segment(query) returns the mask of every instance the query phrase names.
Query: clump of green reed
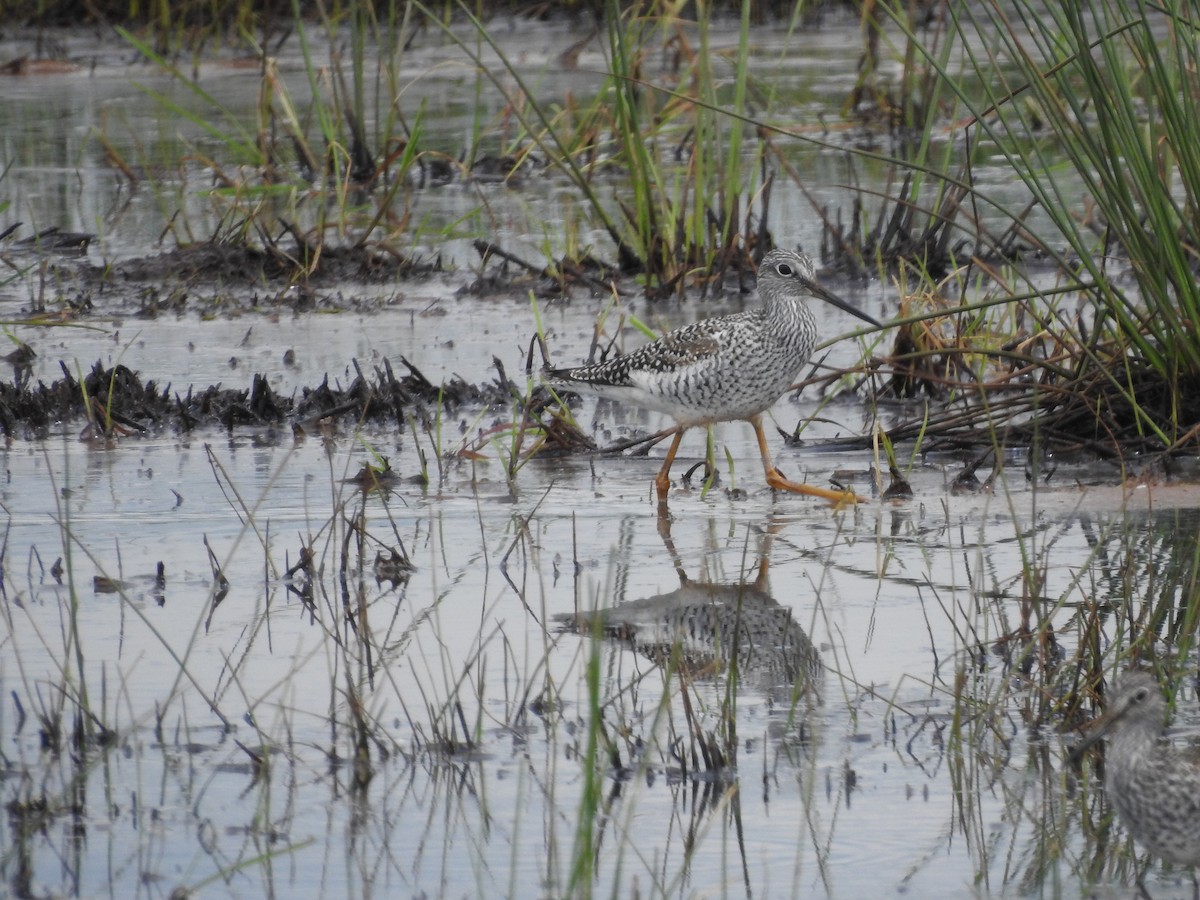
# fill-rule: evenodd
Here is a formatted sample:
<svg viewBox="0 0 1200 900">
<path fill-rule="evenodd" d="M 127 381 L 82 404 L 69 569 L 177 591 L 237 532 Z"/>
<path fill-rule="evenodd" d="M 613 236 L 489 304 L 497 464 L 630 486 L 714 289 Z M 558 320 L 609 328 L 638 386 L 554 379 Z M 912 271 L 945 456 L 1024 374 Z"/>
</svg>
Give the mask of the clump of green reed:
<svg viewBox="0 0 1200 900">
<path fill-rule="evenodd" d="M 511 138 L 517 145 L 536 146 L 547 161 L 569 179 L 594 218 L 614 243 L 621 269 L 642 278 L 651 296 L 681 291 L 694 270 L 739 269 L 746 264 L 745 251 L 769 239 L 767 228 L 771 180 L 766 171 L 766 142 L 751 143 L 745 72 L 750 54 L 750 5 L 742 5 L 737 48 L 728 61 L 710 47 L 711 12 L 685 23 L 669 8 L 654 4 L 623 7 L 611 1 L 605 7 L 602 34 L 607 70 L 592 100 L 582 104 L 570 100 L 559 109 L 536 98 L 519 66 L 508 58 L 488 33 L 486 23 L 460 2 L 458 11 L 477 29 L 474 45 L 444 23 L 438 23 L 502 94 L 523 130 Z M 676 61 L 671 80 L 689 87 L 678 93 L 649 83 L 644 71 L 668 48 Z M 611 198 L 599 178 L 617 172 L 627 186 L 620 198 Z M 483 51 L 500 60 L 498 70 L 491 69 Z M 416 4 L 432 20 L 431 10 Z"/>
<path fill-rule="evenodd" d="M 862 51 L 859 57 L 855 85 L 844 100 L 842 112 L 871 128 L 891 132 L 901 147 L 912 152 L 918 161 L 928 152 L 936 134 L 932 125 L 948 113 L 943 107 L 949 92 L 935 67 L 922 64 L 926 56 L 935 58 L 943 68 L 955 51 L 954 37 L 946 32 L 947 17 L 939 10 L 931 10 L 920 4 L 908 4 L 894 8 L 886 4 L 871 4 L 863 8 L 861 25 Z M 879 73 L 890 62 L 900 64 L 893 79 L 884 78 Z M 900 24 L 901 44 L 895 45 L 888 24 L 893 20 Z"/>
<path fill-rule="evenodd" d="M 363 248 L 369 242 L 395 241 L 404 245 L 415 234 L 405 198 L 408 173 L 416 163 L 422 123 L 420 113 L 412 122 L 403 118 L 396 103 L 384 99 L 402 95 L 397 79 L 410 20 L 391 7 L 389 16 L 378 20 L 368 6 L 356 5 L 348 18 L 348 52 L 335 41 L 328 61 L 317 59 L 307 25 L 296 6 L 295 26 L 312 99 L 303 107 L 296 101 L 266 47 L 246 35 L 260 61 L 260 99 L 252 122 L 243 121 L 144 39 L 129 31 L 118 30 L 146 59 L 174 77 L 190 96 L 185 102 L 147 87 L 143 90 L 168 113 L 193 124 L 221 153 L 206 152 L 198 143 L 189 156 L 203 166 L 217 186 L 206 191 L 217 226 L 207 239 L 217 243 L 259 243 L 280 266 L 302 278 L 316 269 L 327 247 Z M 148 158 L 138 166 L 112 156 L 113 163 L 130 178 L 148 177 L 163 205 L 168 230 L 182 242 L 194 242 L 198 235 L 187 218 L 170 209 L 170 194 Z M 323 14 L 319 24 L 332 35 L 346 24 L 343 18 Z"/>
<path fill-rule="evenodd" d="M 961 105 L 941 74 L 959 50 L 944 13 L 915 3 L 895 9 L 883 3 L 864 7 L 861 24 L 862 44 L 855 83 L 843 100 L 837 126 L 822 120 L 823 131 L 749 120 L 763 145 L 763 163 L 794 184 L 823 225 L 820 258 L 823 267 L 859 278 L 881 277 L 903 265 L 930 284 L 978 255 L 1008 257 L 1013 251 L 1016 233 L 992 237 L 979 217 L 969 181 L 956 177 L 959 149 L 946 126 L 961 116 Z M 841 155 L 845 180 L 836 186 L 852 192 L 850 208 L 832 207 L 809 190 L 810 178 L 797 167 L 789 150 L 798 141 Z M 770 78 L 759 78 L 754 89 L 770 105 L 778 89 Z M 722 114 L 741 114 L 725 107 Z"/>
<path fill-rule="evenodd" d="M 1200 135 L 1193 99 L 1200 91 L 1200 31 L 1172 7 L 1152 7 L 1124 0 L 1054 6 L 1020 0 L 1010 6 L 951 7 L 973 79 L 946 79 L 975 118 L 969 130 L 970 156 L 1000 153 L 1036 203 L 1045 221 L 1039 236 L 1043 248 L 1066 247 L 1057 259 L 1068 289 L 1087 302 L 1086 312 L 1041 318 L 1037 324 L 1070 348 L 1069 378 L 1038 400 L 1055 411 L 1051 421 L 1065 433 L 1082 427 L 1099 440 L 1132 440 L 1147 448 L 1172 449 L 1196 443 L 1194 424 L 1200 414 L 1200 289 L 1196 281 L 1195 247 L 1200 246 Z M 1134 289 L 1118 276 L 1129 273 Z"/>
<path fill-rule="evenodd" d="M 638 256 L 649 283 L 671 292 L 681 289 L 683 276 L 696 267 L 724 269 L 739 248 L 758 242 L 765 232 L 771 180 L 761 178 L 764 144 L 751 145 L 747 137 L 747 78 L 730 77 L 747 69 L 749 57 L 749 5 L 743 4 L 736 51 L 727 62 L 710 47 L 711 23 L 707 15 L 697 17 L 695 46 L 682 23 L 652 6 L 621 7 L 613 0 L 608 1 L 605 33 L 609 75 L 604 92 L 611 101 L 613 164 L 622 167 L 631 187 L 631 200 L 618 202 L 626 240 Z M 678 83 L 690 86 L 680 93 L 655 90 L 644 78 L 646 63 L 666 45 L 674 46 Z M 746 150 L 753 149 L 758 159 L 745 160 Z"/>
</svg>

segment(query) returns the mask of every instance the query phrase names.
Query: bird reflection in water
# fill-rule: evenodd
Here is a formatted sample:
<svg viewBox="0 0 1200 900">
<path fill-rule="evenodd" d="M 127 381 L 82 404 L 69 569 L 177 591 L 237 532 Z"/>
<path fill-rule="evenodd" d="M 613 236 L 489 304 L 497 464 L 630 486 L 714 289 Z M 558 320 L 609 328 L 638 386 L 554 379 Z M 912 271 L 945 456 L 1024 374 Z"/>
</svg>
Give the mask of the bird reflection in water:
<svg viewBox="0 0 1200 900">
<path fill-rule="evenodd" d="M 670 664 L 689 680 L 716 679 L 732 673 L 734 663 L 740 684 L 777 700 L 805 698 L 820 703 L 824 671 L 817 648 L 793 617 L 791 609 L 778 603 L 769 593 L 768 572 L 771 546 L 779 524 L 772 524 L 761 537 L 755 579 L 722 584 L 689 578 L 670 536 L 670 519 L 661 517 L 658 529 L 679 576 L 680 586 L 670 592 L 625 602 L 607 609 L 557 616 L 561 629 L 585 635 L 593 634 L 617 641 L 662 666 Z"/>
<path fill-rule="evenodd" d="M 824 669 L 815 646 L 787 608 L 771 597 L 767 584 L 770 552 L 778 525 L 773 523 L 760 536 L 754 579 L 723 583 L 688 578 L 670 535 L 670 517 L 659 517 L 658 530 L 676 570 L 680 587 L 666 593 L 625 602 L 607 609 L 556 616 L 561 630 L 616 642 L 661 666 L 677 687 L 663 701 L 672 710 L 676 699 L 682 704 L 682 720 L 668 713 L 665 743 L 659 743 L 653 722 L 661 720 L 622 707 L 630 684 L 616 684 L 615 704 L 603 699 L 599 731 L 609 765 L 611 788 L 603 808 L 611 810 L 629 780 L 642 776 L 648 785 L 665 776 L 679 813 L 686 821 L 684 836 L 685 857 L 690 859 L 715 815 L 723 814 L 734 827 L 743 873 L 749 872 L 738 775 L 738 756 L 758 741 L 738 739 L 739 696 L 755 691 L 786 713 L 768 718 L 765 738 L 780 752 L 776 760 L 807 758 L 810 741 L 807 718 L 800 710 L 821 703 Z M 702 684 L 725 681 L 716 704 L 697 702 Z M 763 776 L 764 801 L 777 782 Z M 652 723 L 650 734 L 637 723 Z"/>
</svg>

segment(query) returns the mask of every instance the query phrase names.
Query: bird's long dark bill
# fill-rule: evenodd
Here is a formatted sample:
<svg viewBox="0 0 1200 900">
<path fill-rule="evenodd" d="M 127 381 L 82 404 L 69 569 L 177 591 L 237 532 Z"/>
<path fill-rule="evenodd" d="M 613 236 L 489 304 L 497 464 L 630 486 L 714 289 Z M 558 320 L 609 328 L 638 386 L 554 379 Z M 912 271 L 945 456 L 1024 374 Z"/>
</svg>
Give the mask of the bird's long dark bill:
<svg viewBox="0 0 1200 900">
<path fill-rule="evenodd" d="M 1121 717 L 1121 713 L 1116 710 L 1111 710 L 1091 721 L 1088 731 L 1081 741 L 1070 750 L 1068 757 L 1070 762 L 1074 763 L 1079 761 L 1087 750 L 1103 738 L 1105 738 Z"/>
<path fill-rule="evenodd" d="M 805 287 L 813 296 L 823 300 L 869 323 L 877 328 L 884 328 L 882 324 L 866 313 L 822 287 L 816 282 L 805 279 L 803 283 Z"/>
</svg>

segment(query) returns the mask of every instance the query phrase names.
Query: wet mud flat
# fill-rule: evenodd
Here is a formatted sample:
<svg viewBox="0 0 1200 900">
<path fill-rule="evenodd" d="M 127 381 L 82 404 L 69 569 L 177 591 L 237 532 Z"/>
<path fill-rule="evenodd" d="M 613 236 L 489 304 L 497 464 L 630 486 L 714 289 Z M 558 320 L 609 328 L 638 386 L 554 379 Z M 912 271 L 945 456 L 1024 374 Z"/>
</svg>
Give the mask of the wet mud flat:
<svg viewBox="0 0 1200 900">
<path fill-rule="evenodd" d="M 407 427 L 412 419 L 429 422 L 433 409 L 442 406 L 449 414 L 460 408 L 503 408 L 510 404 L 517 385 L 509 381 L 474 386 L 458 380 L 434 386 L 411 362 L 400 360 L 408 372 L 398 378 L 388 361 L 372 373 L 364 373 L 355 360 L 349 366 L 357 375 L 345 388 L 330 386 L 328 375 L 312 388 L 300 388 L 299 395 L 281 396 L 272 391 L 265 375 L 255 374 L 248 389 L 225 388 L 218 384 L 198 389 L 189 385 L 182 394 L 174 393 L 170 384 L 161 386 L 124 366 L 104 369 L 98 361 L 81 381 L 61 362 L 62 378 L 50 384 L 32 384 L 22 364 L 14 363 L 18 384 L 0 383 L 0 427 L 9 438 L 42 439 L 62 425 L 87 420 L 86 436 L 139 435 L 164 432 L 185 433 L 200 428 L 219 426 L 231 431 L 240 426 L 300 430 L 315 429 L 324 421 L 352 422 L 369 427 Z"/>
<path fill-rule="evenodd" d="M 30 339 L 2 358 L 12 367 L 12 378 L 0 384 L 0 426 L 9 437 L 41 438 L 60 425 L 83 423 L 98 436 L 117 430 L 124 434 L 182 433 L 204 427 L 313 428 L 319 420 L 343 420 L 370 428 L 407 428 L 412 420 L 430 422 L 435 411 L 507 409 L 529 391 L 508 376 L 500 354 L 483 364 L 493 372 L 491 380 L 470 382 L 443 369 L 458 356 L 451 349 L 459 328 L 451 321 L 440 335 L 439 322 L 447 313 L 421 313 L 429 323 L 421 338 L 444 347 L 432 379 L 401 353 L 395 362 L 382 353 L 371 353 L 372 365 L 353 360 L 354 344 L 335 330 L 335 320 L 347 313 L 369 318 L 397 305 L 396 285 L 428 281 L 441 269 L 436 263 L 381 261 L 374 251 L 323 254 L 321 267 L 297 285 L 295 266 L 271 265 L 269 254 L 212 245 L 200 245 L 121 263 L 103 272 L 83 259 L 64 259 L 53 251 L 78 246 L 77 235 L 69 235 L 65 245 L 49 243 L 16 247 L 15 263 L 27 265 L 31 254 L 50 261 L 42 276 L 58 285 L 59 300 L 47 306 L 44 298 L 23 305 L 22 315 L 13 320 Z M 238 370 L 239 348 L 272 342 L 281 317 L 294 321 L 307 317 L 319 343 L 323 320 L 329 324 L 328 350 L 316 362 L 334 360 L 336 371 L 312 372 L 313 360 L 286 345 L 273 354 L 275 366 L 269 373 Z M 190 381 L 187 360 L 178 359 L 172 344 L 156 348 L 157 324 L 189 332 L 188 351 L 190 355 L 228 359 L 228 377 L 248 385 L 242 388 Z M 138 344 L 118 354 L 127 363 L 105 366 L 102 360 L 81 371 L 87 360 L 52 357 L 58 347 L 76 347 L 80 338 L 102 334 L 121 347 L 120 332 L 138 334 Z M 479 280 L 455 276 L 460 296 L 477 297 Z M 377 321 L 388 331 L 412 330 L 399 315 Z M 510 295 L 519 296 L 524 283 L 519 277 L 503 276 Z M 434 283 L 429 306 L 446 299 L 446 287 Z M 275 390 L 285 372 L 288 394 Z M 501 291 L 494 274 L 487 289 Z M 496 349 L 512 359 L 512 346 Z M 263 284 L 277 291 L 262 295 Z"/>
</svg>

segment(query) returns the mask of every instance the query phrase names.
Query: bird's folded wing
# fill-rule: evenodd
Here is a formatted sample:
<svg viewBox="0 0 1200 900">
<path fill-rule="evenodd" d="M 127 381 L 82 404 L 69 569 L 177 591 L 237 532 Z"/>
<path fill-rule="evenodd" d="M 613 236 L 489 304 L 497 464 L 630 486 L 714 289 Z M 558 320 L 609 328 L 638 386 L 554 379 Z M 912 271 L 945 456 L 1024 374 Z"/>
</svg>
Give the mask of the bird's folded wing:
<svg viewBox="0 0 1200 900">
<path fill-rule="evenodd" d="M 629 354 L 626 359 L 629 370 L 672 371 L 700 363 L 718 353 L 721 345 L 717 335 L 708 330 L 693 327 L 669 333 Z"/>
</svg>

